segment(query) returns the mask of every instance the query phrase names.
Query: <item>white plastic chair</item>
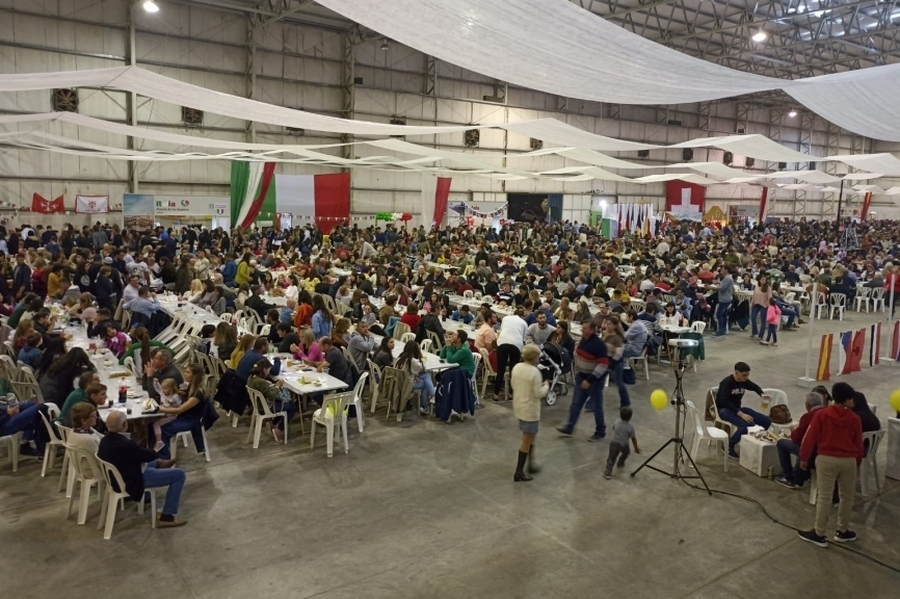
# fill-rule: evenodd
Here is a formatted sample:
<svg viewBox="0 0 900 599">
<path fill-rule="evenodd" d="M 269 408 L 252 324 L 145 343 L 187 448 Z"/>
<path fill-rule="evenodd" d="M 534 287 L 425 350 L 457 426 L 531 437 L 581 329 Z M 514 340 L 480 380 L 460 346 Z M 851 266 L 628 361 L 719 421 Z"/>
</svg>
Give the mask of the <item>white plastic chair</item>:
<svg viewBox="0 0 900 599">
<path fill-rule="evenodd" d="M 285 423 L 284 430 L 284 443 L 287 444 L 289 424 L 287 420 L 287 411 L 272 412 L 265 397 L 258 391 L 248 387 L 247 390 L 251 401 L 252 415 L 247 440 L 248 444 L 253 439 L 253 448 L 258 450 L 262 428 L 265 421 L 274 419 L 280 416 L 284 418 Z"/>
<path fill-rule="evenodd" d="M 191 431 L 183 431 L 176 434 L 174 438 L 170 441 L 170 455 L 171 459 L 175 459 L 176 457 L 178 441 L 181 441 L 186 449 L 188 446 L 188 440 L 192 438 Z M 204 444 L 204 452 L 206 462 L 210 462 L 211 460 L 209 445 L 206 435 L 206 429 L 201 422 L 199 425 Z"/>
<path fill-rule="evenodd" d="M 428 339 L 432 341 L 432 343 L 435 352 L 441 349 L 443 345 L 442 341 L 437 334 L 433 331 L 427 331 L 426 334 Z"/>
<path fill-rule="evenodd" d="M 871 290 L 870 298 L 872 305 L 872 311 L 874 312 L 880 310 L 883 312 L 885 311 L 885 294 L 886 292 L 884 288 L 875 288 Z"/>
<path fill-rule="evenodd" d="M 77 523 L 81 525 L 85 524 L 91 491 L 94 485 L 98 485 L 98 499 L 103 493 L 103 482 L 100 464 L 94 455 L 81 451 L 67 448 L 66 452 L 70 454 L 69 462 L 75 473 L 73 482 L 80 483 L 80 491 Z M 75 495 L 74 491 L 68 495 L 69 500 L 66 515 L 67 520 L 71 514 Z"/>
<path fill-rule="evenodd" d="M 495 378 L 497 373 L 496 372 L 491 364 L 489 357 L 489 352 L 484 348 L 480 348 L 479 353 L 483 367 L 482 374 L 482 384 L 480 397 L 484 398 L 487 388 L 487 386 L 490 380 Z"/>
<path fill-rule="evenodd" d="M 396 322 L 393 329 L 392 333 L 392 337 L 396 340 L 402 341 L 405 335 L 412 333 L 411 328 L 406 323 L 400 322 Z"/>
<path fill-rule="evenodd" d="M 644 367 L 645 376 L 647 380 L 650 380 L 649 369 L 649 347 L 645 346 L 640 356 L 627 357 L 627 363 L 632 369 L 636 369 L 636 365 L 639 363 L 643 363 Z"/>
<path fill-rule="evenodd" d="M 21 433 L 13 433 L 15 434 L 0 437 L 0 445 L 6 445 L 13 472 L 17 472 L 20 453 L 19 451 L 22 435 Z"/>
<path fill-rule="evenodd" d="M 830 305 L 829 318 L 833 319 L 835 311 L 837 311 L 839 315 L 839 320 L 843 320 L 844 313 L 847 298 L 845 294 L 839 293 L 831 293 L 829 297 Z"/>
<path fill-rule="evenodd" d="M 105 479 L 106 488 L 97 529 L 104 528 L 104 540 L 110 540 L 120 502 L 124 506 L 124 500 L 129 497 L 129 493 L 125 491 L 125 483 L 120 473 L 115 466 L 94 456 Z M 144 491 L 150 496 L 151 508 L 150 512 L 151 528 L 155 529 L 157 521 L 157 508 L 155 490 L 151 488 Z M 142 497 L 137 503 L 137 510 L 139 514 L 144 515 L 144 498 Z M 114 486 L 121 490 L 116 491 Z"/>
<path fill-rule="evenodd" d="M 873 475 L 877 494 L 880 495 L 880 484 L 877 460 L 877 452 L 881 441 L 885 434 L 885 429 L 863 433 L 863 442 L 868 441 L 868 451 L 860 467 L 859 476 L 861 492 L 865 496 L 869 495 L 869 471 L 871 468 Z"/>
<path fill-rule="evenodd" d="M 316 424 L 324 426 L 326 430 L 326 451 L 328 459 L 333 457 L 334 429 L 336 425 L 342 428 L 345 453 L 349 453 L 349 443 L 347 433 L 347 415 L 349 403 L 354 401 L 354 392 L 343 392 L 329 395 L 324 398 L 322 407 L 316 410 L 313 415 L 310 436 L 310 447 L 314 449 Z"/>
<path fill-rule="evenodd" d="M 127 356 L 123 361 L 123 365 L 131 371 L 135 376 L 141 378 L 142 374 L 138 369 L 135 363 L 133 356 Z"/>
<path fill-rule="evenodd" d="M 474 290 L 467 290 L 463 292 L 463 297 L 467 299 L 471 299 L 474 298 Z"/>
<path fill-rule="evenodd" d="M 816 311 L 816 318 L 821 319 L 826 315 L 830 312 L 829 311 L 828 296 L 823 293 L 816 294 L 816 299 L 817 303 L 813 307 Z"/>
<path fill-rule="evenodd" d="M 863 305 L 865 307 L 865 311 L 870 313 L 870 295 L 872 291 L 872 288 L 862 286 L 857 288 L 857 292 L 855 298 L 856 311 L 861 313 Z"/>
<path fill-rule="evenodd" d="M 416 336 L 416 334 L 411 332 L 410 332 L 402 334 L 400 340 L 403 343 L 415 342 Z"/>
<path fill-rule="evenodd" d="M 359 433 L 362 433 L 364 429 L 363 398 L 362 396 L 366 380 L 369 376 L 369 372 L 362 372 L 354 388 L 353 393 L 354 397 L 352 403 L 355 409 Z"/>
<path fill-rule="evenodd" d="M 690 327 L 692 332 L 703 334 L 707 326 L 707 323 L 703 321 L 696 321 Z"/>
<path fill-rule="evenodd" d="M 724 472 L 728 471 L 728 454 L 727 446 L 729 438 L 728 434 L 724 431 L 713 426 L 706 426 L 700 411 L 690 400 L 685 400 L 689 409 L 691 418 L 694 422 L 695 432 L 690 453 L 692 459 L 696 462 L 701 440 L 705 439 L 715 444 L 716 456 L 718 458 L 719 447 L 722 447 L 724 459 Z"/>
<path fill-rule="evenodd" d="M 65 441 L 57 432 L 52 423 L 59 414 L 59 409 L 55 404 L 49 403 L 47 407 L 50 416 L 50 420 L 41 412 L 39 412 L 41 420 L 50 440 L 46 443 L 41 473 L 41 477 L 45 477 L 47 472 L 48 468 L 53 468 L 57 452 L 57 447 L 64 447 Z M 64 468 L 61 477 L 65 475 L 65 470 Z"/>
<path fill-rule="evenodd" d="M 431 338 L 426 338 L 421 341 L 419 345 L 423 353 L 428 353 L 432 347 L 433 341 Z"/>
<path fill-rule="evenodd" d="M 367 361 L 370 373 L 372 373 L 372 377 L 370 381 L 371 403 L 370 412 L 375 414 L 379 392 L 383 375 L 382 370 L 376 363 L 369 359 Z"/>
</svg>

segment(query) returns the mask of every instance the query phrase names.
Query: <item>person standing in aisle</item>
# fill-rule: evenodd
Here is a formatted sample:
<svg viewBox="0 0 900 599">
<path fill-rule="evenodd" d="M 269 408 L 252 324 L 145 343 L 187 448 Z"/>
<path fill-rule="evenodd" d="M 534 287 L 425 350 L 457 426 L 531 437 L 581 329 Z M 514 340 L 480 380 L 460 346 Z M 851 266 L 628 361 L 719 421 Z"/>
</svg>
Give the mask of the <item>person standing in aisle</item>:
<svg viewBox="0 0 900 599">
<path fill-rule="evenodd" d="M 733 300 L 734 284 L 731 267 L 726 266 L 721 269 L 722 278 L 719 284 L 717 292 L 717 299 L 716 316 L 717 330 L 712 337 L 720 338 L 727 334 L 729 323 L 729 311 Z"/>
<path fill-rule="evenodd" d="M 517 308 L 514 314 L 505 317 L 501 322 L 500 334 L 497 339 L 497 369 L 494 384 L 494 394 L 493 401 L 499 401 L 500 388 L 505 388 L 504 384 L 507 367 L 511 370 L 521 359 L 521 352 L 524 347 L 528 326 L 522 316 L 523 312 L 521 308 Z"/>
<path fill-rule="evenodd" d="M 815 522 L 813 530 L 802 530 L 797 532 L 801 539 L 821 547 L 827 547 L 826 528 L 832 507 L 831 490 L 837 482 L 840 499 L 838 510 L 837 527 L 833 540 L 840 543 L 854 542 L 858 535 L 848 528 L 853 507 L 857 470 L 864 455 L 861 419 L 853 412 L 855 392 L 851 386 L 845 383 L 837 383 L 832 388 L 833 404 L 816 412 L 802 441 L 800 452 L 800 468 L 806 470 L 815 451 L 816 457 L 816 470 L 818 490 Z"/>
<path fill-rule="evenodd" d="M 599 441 L 605 437 L 606 431 L 603 408 L 603 383 L 608 370 L 609 362 L 607 347 L 603 340 L 596 335 L 595 324 L 590 320 L 585 320 L 582 324 L 582 335 L 573 358 L 573 368 L 575 375 L 575 382 L 571 407 L 567 423 L 556 430 L 565 435 L 571 435 L 586 402 L 591 399 L 595 424 L 595 432 L 587 441 Z"/>
<path fill-rule="evenodd" d="M 546 396 L 549 390 L 549 383 L 544 381 L 540 371 L 537 367 L 541 352 L 540 348 L 534 344 L 524 345 L 521 355 L 522 361 L 514 366 L 511 373 L 511 385 L 513 393 L 513 408 L 522 436 L 514 478 L 515 482 L 529 481 L 534 478 L 529 474 L 536 473 L 540 470 L 534 462 L 534 440 L 539 428 L 541 400 Z M 525 472 L 526 460 L 530 471 Z"/>
</svg>

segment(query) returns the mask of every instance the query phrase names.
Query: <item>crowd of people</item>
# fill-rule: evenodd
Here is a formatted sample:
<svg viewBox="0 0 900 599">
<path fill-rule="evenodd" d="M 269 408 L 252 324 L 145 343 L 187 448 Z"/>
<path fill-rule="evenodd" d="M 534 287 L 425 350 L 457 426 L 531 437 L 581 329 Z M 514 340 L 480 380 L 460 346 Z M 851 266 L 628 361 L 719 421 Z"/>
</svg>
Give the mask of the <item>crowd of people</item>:
<svg viewBox="0 0 900 599">
<path fill-rule="evenodd" d="M 749 330 L 755 342 L 776 345 L 778 331 L 794 331 L 802 322 L 802 306 L 781 290 L 783 285 L 814 287 L 822 293 L 856 294 L 857 284 L 888 290 L 892 310 L 898 293 L 897 222 L 841 224 L 804 220 L 758 224 L 667 222 L 661 236 L 603 239 L 598 229 L 575 223 L 508 224 L 501 227 L 444 227 L 435 231 L 389 225 L 364 228 L 342 224 L 326 235 L 312 224 L 287 230 L 213 231 L 200 227 L 138 231 L 100 224 L 58 231 L 36 227 L 0 228 L 0 309 L 12 331 L 9 343 L 17 360 L 33 369 L 45 400 L 62 408 L 58 422 L 93 440 L 92 430 L 107 434 L 97 445 L 107 457 L 124 443 L 116 435 L 124 422 L 97 422 L 96 408 L 105 403 L 107 390 L 97 379 L 89 356 L 79 348 L 68 350 L 46 303 L 59 302 L 66 317 L 86 322 L 90 337 L 99 337 L 121 361 L 130 357 L 144 374 L 143 383 L 165 417 L 151 428 L 152 450 L 121 450 L 133 459 L 159 466 L 140 481 L 131 467 L 129 494 L 168 479 L 169 443 L 178 432 L 192 432 L 198 451 L 204 448 L 198 425 L 211 404 L 200 382 L 205 374 L 201 366 L 175 367 L 172 350 L 152 337 L 165 323 L 156 293 L 173 292 L 217 315 L 249 309 L 270 327 L 264 336 L 245 331 L 225 320 L 202 328 L 200 350 L 223 361 L 240 380 L 291 420 L 297 407 L 278 379 L 280 361 L 268 359 L 270 346 L 351 386 L 370 363 L 408 370 L 425 413 L 437 388 L 434 375 L 426 369 L 420 342 L 434 340 L 433 353 L 475 378 L 475 352 L 483 355 L 496 373 L 491 400 L 512 400 L 522 434 L 514 480 L 531 481 L 541 400 L 549 391 L 536 366 L 545 344 L 558 346 L 575 382 L 567 421 L 557 430 L 571 436 L 586 405 L 592 412 L 594 427 L 589 442 L 606 438 L 602 388 L 609 376 L 621 399 L 605 475 L 628 456 L 630 443 L 638 451 L 625 375 L 627 359 L 651 351 L 662 340 L 664 324 L 708 323 L 719 340 L 731 326 Z M 745 389 L 762 392 L 748 380 L 749 366 L 738 364 L 734 375 L 722 382 L 716 404 L 720 417 L 735 426 L 728 452 L 733 458 L 748 424 L 767 426 L 767 416 L 740 406 Z M 40 444 L 38 406 L 25 403 L 0 408 L 0 436 L 19 431 Z M 392 330 L 400 323 L 416 335 L 395 360 Z M 843 248 L 845 225 L 856 227 L 860 247 Z M 784 468 L 783 485 L 796 487 L 804 481 L 796 469 Z M 786 451 L 810 461 L 799 436 Z M 441 319 L 450 319 L 473 328 L 446 333 Z M 285 420 L 269 422 L 273 437 L 283 440 Z M 123 331 L 118 314 L 129 310 L 135 326 Z M 175 523 L 176 496 L 162 515 Z M 860 404 L 842 393 L 841 406 Z M 272 295 L 285 298 L 278 307 L 266 300 Z M 745 290 L 748 299 L 739 302 L 737 290 Z"/>
</svg>

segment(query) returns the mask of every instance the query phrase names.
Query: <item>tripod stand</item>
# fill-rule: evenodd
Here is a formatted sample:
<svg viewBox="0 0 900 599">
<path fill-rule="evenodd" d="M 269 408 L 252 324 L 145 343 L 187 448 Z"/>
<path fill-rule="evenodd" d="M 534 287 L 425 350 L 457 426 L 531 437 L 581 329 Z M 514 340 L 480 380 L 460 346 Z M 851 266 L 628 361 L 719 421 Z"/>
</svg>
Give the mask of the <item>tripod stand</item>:
<svg viewBox="0 0 900 599">
<path fill-rule="evenodd" d="M 696 341 L 689 342 L 685 340 L 673 340 L 669 342 L 676 350 L 672 359 L 672 364 L 676 379 L 676 384 L 671 402 L 675 407 L 675 435 L 667 441 L 651 455 L 635 470 L 631 474 L 632 478 L 645 467 L 646 467 L 676 479 L 699 479 L 711 497 L 712 493 L 705 480 L 700 473 L 690 453 L 684 444 L 684 420 L 686 416 L 686 402 L 683 391 L 682 380 L 687 364 L 684 354 L 684 349 L 692 346 L 685 343 L 697 345 Z M 674 455 L 673 472 L 668 472 L 649 463 L 670 445 L 674 445 Z M 697 475 L 685 475 L 681 473 L 680 466 L 686 456 Z"/>
</svg>

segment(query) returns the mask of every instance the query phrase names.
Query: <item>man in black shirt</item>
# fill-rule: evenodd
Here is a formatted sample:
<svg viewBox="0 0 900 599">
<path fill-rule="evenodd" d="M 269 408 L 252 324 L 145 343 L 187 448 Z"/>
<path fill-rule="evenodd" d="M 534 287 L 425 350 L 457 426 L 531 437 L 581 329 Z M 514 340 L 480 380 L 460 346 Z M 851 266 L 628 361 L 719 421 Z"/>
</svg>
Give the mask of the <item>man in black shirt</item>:
<svg viewBox="0 0 900 599">
<path fill-rule="evenodd" d="M 121 475 L 130 500 L 142 502 L 146 488 L 167 487 L 165 502 L 157 523 L 158 528 L 165 528 L 183 526 L 187 521 L 175 519 L 179 509 L 180 497 L 186 478 L 184 470 L 171 468 L 175 461 L 158 459 L 154 451 L 143 447 L 121 434 L 127 430 L 127 420 L 124 412 L 112 411 L 105 421 L 109 432 L 100 442 L 97 454 L 100 459 L 115 466 Z M 142 467 L 145 463 L 147 468 L 142 472 Z"/>
<path fill-rule="evenodd" d="M 716 395 L 715 401 L 717 413 L 722 420 L 732 424 L 733 434 L 729 441 L 729 457 L 735 459 L 739 458 L 734 449 L 741 437 L 747 433 L 748 426 L 756 425 L 768 429 L 772 423 L 769 417 L 746 407 L 742 407 L 742 398 L 746 390 L 753 391 L 765 399 L 771 399 L 763 391 L 761 387 L 749 380 L 750 366 L 744 362 L 737 362 L 734 367 L 734 374 L 727 377 L 720 382 Z"/>
</svg>

